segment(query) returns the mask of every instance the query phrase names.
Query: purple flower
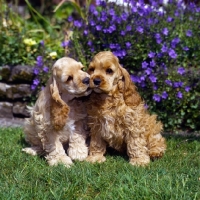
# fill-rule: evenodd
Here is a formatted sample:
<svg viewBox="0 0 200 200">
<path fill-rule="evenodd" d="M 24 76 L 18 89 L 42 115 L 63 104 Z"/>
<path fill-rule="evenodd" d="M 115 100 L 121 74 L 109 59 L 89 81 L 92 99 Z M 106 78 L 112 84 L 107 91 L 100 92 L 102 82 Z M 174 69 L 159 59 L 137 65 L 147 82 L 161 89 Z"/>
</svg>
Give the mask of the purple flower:
<svg viewBox="0 0 200 200">
<path fill-rule="evenodd" d="M 132 75 L 130 75 L 132 82 L 136 83 L 140 81 L 138 76 Z"/>
<path fill-rule="evenodd" d="M 101 16 L 101 21 L 104 22 L 107 20 L 107 16 L 106 15 L 102 15 L 104 16 Z"/>
<path fill-rule="evenodd" d="M 160 102 L 161 100 L 161 98 L 159 94 L 154 94 L 153 96 L 153 100 L 157 102 Z"/>
<path fill-rule="evenodd" d="M 113 16 L 115 15 L 115 11 L 112 7 L 109 11 L 109 13 L 112 17 Z"/>
<path fill-rule="evenodd" d="M 155 67 L 156 65 L 155 61 L 153 59 L 151 62 L 150 60 L 150 65 L 151 67 Z"/>
<path fill-rule="evenodd" d="M 109 44 L 110 49 L 115 49 L 116 47 L 116 45 L 111 43 L 110 46 Z"/>
<path fill-rule="evenodd" d="M 143 62 L 142 63 L 142 68 L 145 69 L 148 67 L 148 63 L 145 61 Z"/>
<path fill-rule="evenodd" d="M 98 31 L 102 29 L 102 26 L 98 25 L 96 27 L 97 32 Z"/>
<path fill-rule="evenodd" d="M 79 28 L 83 25 L 82 24 L 80 21 L 76 20 L 74 22 L 74 26 Z"/>
<path fill-rule="evenodd" d="M 111 25 L 108 30 L 109 33 L 111 33 L 116 30 L 116 26 L 115 25 Z"/>
<path fill-rule="evenodd" d="M 183 86 L 183 82 L 179 81 L 181 82 L 174 82 L 174 86 L 175 88 L 182 87 Z"/>
<path fill-rule="evenodd" d="M 157 90 L 158 88 L 158 86 L 157 85 L 153 85 L 153 90 Z"/>
<path fill-rule="evenodd" d="M 41 39 L 40 43 L 43 47 L 44 45 L 44 41 L 42 40 Z"/>
<path fill-rule="evenodd" d="M 87 46 L 92 46 L 92 41 L 90 39 L 87 44 L 89 45 Z"/>
<path fill-rule="evenodd" d="M 88 35 L 88 31 L 86 30 L 84 30 L 84 35 Z"/>
<path fill-rule="evenodd" d="M 41 56 L 37 56 L 36 61 L 37 66 L 39 67 L 43 66 L 43 57 Z"/>
<path fill-rule="evenodd" d="M 157 42 L 159 45 L 162 41 L 161 37 L 159 33 L 156 33 L 155 36 Z"/>
<path fill-rule="evenodd" d="M 167 36 L 169 32 L 168 29 L 169 28 L 164 28 L 162 31 L 163 35 Z"/>
<path fill-rule="evenodd" d="M 166 91 L 164 91 L 161 96 L 162 96 L 163 99 L 167 99 L 168 95 Z"/>
<path fill-rule="evenodd" d="M 155 53 L 153 52 L 151 52 L 147 55 L 151 58 L 155 57 Z"/>
<path fill-rule="evenodd" d="M 134 7 L 132 7 L 132 12 L 135 13 L 137 12 L 137 7 L 132 6 Z"/>
<path fill-rule="evenodd" d="M 153 83 L 157 82 L 157 79 L 152 73 L 149 77 L 150 81 Z"/>
<path fill-rule="evenodd" d="M 191 30 L 187 30 L 186 32 L 186 36 L 191 37 L 192 37 L 192 31 Z"/>
<path fill-rule="evenodd" d="M 122 13 L 121 17 L 123 21 L 126 21 L 128 16 L 127 13 Z"/>
<path fill-rule="evenodd" d="M 120 32 L 121 36 L 123 36 L 127 33 L 124 31 L 122 31 Z"/>
<path fill-rule="evenodd" d="M 91 26 L 95 26 L 96 24 L 93 19 L 92 21 L 91 19 L 90 24 Z"/>
<path fill-rule="evenodd" d="M 169 16 L 167 19 L 167 22 L 172 22 L 173 20 L 173 18 Z"/>
<path fill-rule="evenodd" d="M 183 67 L 179 67 L 177 71 L 180 75 L 183 75 L 185 73 L 185 69 Z"/>
<path fill-rule="evenodd" d="M 184 98 L 183 97 L 183 95 L 181 91 L 180 90 L 177 94 L 177 97 L 180 99 Z"/>
<path fill-rule="evenodd" d="M 35 86 L 39 85 L 40 82 L 37 78 L 33 80 L 33 85 L 37 85 Z"/>
<path fill-rule="evenodd" d="M 130 25 L 127 25 L 126 30 L 127 31 L 131 31 L 131 29 L 132 29 Z"/>
<path fill-rule="evenodd" d="M 183 47 L 183 48 L 184 51 L 188 51 L 190 49 L 187 47 Z"/>
<path fill-rule="evenodd" d="M 129 49 L 131 47 L 131 43 L 129 42 L 127 42 L 125 43 L 127 48 Z"/>
<path fill-rule="evenodd" d="M 171 58 L 175 59 L 177 56 L 176 52 L 172 49 L 171 50 L 170 48 L 168 53 Z"/>
<path fill-rule="evenodd" d="M 191 88 L 188 86 L 186 86 L 185 89 L 186 92 L 189 92 Z"/>
<path fill-rule="evenodd" d="M 173 48 L 177 47 L 176 46 L 180 41 L 181 40 L 177 37 L 175 38 L 171 41 L 171 47 Z"/>
<path fill-rule="evenodd" d="M 168 47 L 164 44 L 161 49 L 162 52 L 164 53 L 168 51 Z"/>
<path fill-rule="evenodd" d="M 139 27 L 136 28 L 136 29 L 139 33 L 143 33 L 143 28 L 139 26 Z"/>
<path fill-rule="evenodd" d="M 170 80 L 165 80 L 165 83 L 170 86 L 172 86 L 172 81 Z"/>
<path fill-rule="evenodd" d="M 71 16 L 69 16 L 68 19 L 69 22 L 72 22 L 73 21 L 73 17 Z"/>
<path fill-rule="evenodd" d="M 34 68 L 33 73 L 36 75 L 40 74 L 39 73 L 39 69 L 38 68 Z"/>
<path fill-rule="evenodd" d="M 152 71 L 150 68 L 147 68 L 145 71 L 147 75 L 150 75 Z"/>
<path fill-rule="evenodd" d="M 145 81 L 145 76 L 141 76 L 140 79 L 141 81 Z"/>
<path fill-rule="evenodd" d="M 43 69 L 43 71 L 47 73 L 49 70 L 50 69 L 46 66 L 44 66 Z"/>
<path fill-rule="evenodd" d="M 36 89 L 36 85 L 31 85 L 31 90 L 35 90 Z"/>
<path fill-rule="evenodd" d="M 64 47 L 68 46 L 70 41 L 64 41 L 61 43 L 61 47 L 66 48 Z"/>
</svg>

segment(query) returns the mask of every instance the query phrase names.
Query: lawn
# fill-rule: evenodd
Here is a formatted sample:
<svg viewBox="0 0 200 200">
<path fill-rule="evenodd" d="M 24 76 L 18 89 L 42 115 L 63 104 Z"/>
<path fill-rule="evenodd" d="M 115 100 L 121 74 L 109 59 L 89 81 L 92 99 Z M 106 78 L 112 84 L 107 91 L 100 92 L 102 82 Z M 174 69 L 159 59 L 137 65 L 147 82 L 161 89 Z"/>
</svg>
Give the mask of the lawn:
<svg viewBox="0 0 200 200">
<path fill-rule="evenodd" d="M 111 151 L 106 155 L 107 161 L 102 164 L 92 164 L 84 162 L 75 162 L 71 168 L 66 168 L 61 165 L 54 167 L 49 167 L 44 159 L 40 157 L 33 157 L 22 152 L 21 149 L 27 145 L 24 141 L 24 137 L 22 129 L 18 128 L 8 128 L 4 129 L 0 129 L 0 193 L 0 199 L 4 200 L 15 199 L 37 200 L 70 199 L 84 199 L 88 200 L 93 199 L 122 199 L 129 200 L 127 199 L 141 200 L 145 199 L 166 200 L 173 199 L 181 200 L 200 199 L 200 137 L 167 136 L 167 141 L 168 147 L 165 155 L 162 159 L 154 161 L 147 167 L 133 167 L 128 162 L 128 158 L 115 152 Z"/>
</svg>

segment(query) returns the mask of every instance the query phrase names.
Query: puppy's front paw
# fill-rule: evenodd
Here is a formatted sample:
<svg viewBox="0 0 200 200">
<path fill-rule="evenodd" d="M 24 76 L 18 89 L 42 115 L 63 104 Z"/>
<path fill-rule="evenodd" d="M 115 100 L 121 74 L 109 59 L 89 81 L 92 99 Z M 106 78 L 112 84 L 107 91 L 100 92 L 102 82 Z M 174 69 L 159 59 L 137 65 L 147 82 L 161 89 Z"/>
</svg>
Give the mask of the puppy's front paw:
<svg viewBox="0 0 200 200">
<path fill-rule="evenodd" d="M 49 165 L 52 166 L 57 166 L 58 164 L 62 164 L 66 167 L 69 168 L 73 163 L 70 157 L 69 157 L 65 155 L 60 155 L 59 157 L 58 155 L 54 157 L 52 156 L 46 156 L 46 158 L 48 162 Z"/>
<path fill-rule="evenodd" d="M 101 163 L 106 161 L 106 158 L 104 156 L 100 155 L 94 155 L 92 156 L 88 156 L 86 159 L 87 162 L 95 163 L 96 162 Z"/>
<path fill-rule="evenodd" d="M 38 147 L 26 147 L 28 148 L 23 148 L 22 151 L 27 153 L 28 154 L 35 156 L 37 155 L 41 155 L 42 154 L 42 150 Z"/>
<path fill-rule="evenodd" d="M 77 148 L 70 148 L 68 149 L 68 153 L 69 157 L 73 160 L 77 160 L 82 161 L 86 159 L 88 155 L 88 147 L 84 146 Z"/>
<path fill-rule="evenodd" d="M 145 166 L 149 164 L 150 162 L 150 157 L 145 155 L 146 156 L 144 156 L 137 158 L 131 158 L 130 160 L 130 164 L 134 165 L 135 166 Z"/>
</svg>

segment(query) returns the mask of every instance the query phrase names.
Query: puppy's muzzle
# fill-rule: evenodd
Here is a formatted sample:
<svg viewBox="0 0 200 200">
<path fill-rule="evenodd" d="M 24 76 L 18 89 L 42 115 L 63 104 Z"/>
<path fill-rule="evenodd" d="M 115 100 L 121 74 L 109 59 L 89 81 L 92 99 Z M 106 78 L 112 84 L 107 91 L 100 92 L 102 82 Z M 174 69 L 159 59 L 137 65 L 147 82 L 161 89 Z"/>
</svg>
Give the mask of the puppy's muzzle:
<svg viewBox="0 0 200 200">
<path fill-rule="evenodd" d="M 101 79 L 99 78 L 95 78 L 93 81 L 95 86 L 99 86 L 101 82 Z"/>
<path fill-rule="evenodd" d="M 90 79 L 91 78 L 87 77 L 83 79 L 82 82 L 83 84 L 88 85 L 89 85 Z"/>
</svg>

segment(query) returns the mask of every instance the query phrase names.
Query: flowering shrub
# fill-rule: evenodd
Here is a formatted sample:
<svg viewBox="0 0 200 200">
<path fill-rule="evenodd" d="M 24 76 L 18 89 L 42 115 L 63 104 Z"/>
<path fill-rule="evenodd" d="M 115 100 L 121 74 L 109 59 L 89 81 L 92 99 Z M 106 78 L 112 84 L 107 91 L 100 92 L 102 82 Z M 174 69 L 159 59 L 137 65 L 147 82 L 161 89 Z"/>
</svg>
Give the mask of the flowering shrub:
<svg viewBox="0 0 200 200">
<path fill-rule="evenodd" d="M 35 91 L 33 98 L 33 103 L 36 98 L 38 93 L 45 84 L 49 76 L 49 72 L 56 58 L 58 58 L 64 55 L 64 48 L 59 44 L 63 37 L 63 33 L 59 31 L 58 26 L 53 30 L 53 24 L 48 23 L 48 32 L 43 29 L 40 25 L 35 23 L 30 20 L 27 22 L 10 8 L 4 1 L 5 0 L 0 0 L 0 30 L 1 28 L 0 37 L 0 43 L 2 48 L 0 48 L 0 67 L 7 64 L 10 65 L 24 64 L 34 66 L 34 71 L 35 77 L 32 84 L 31 89 Z"/>
<path fill-rule="evenodd" d="M 70 52 L 70 56 L 77 58 L 85 64 L 88 64 L 93 56 L 100 51 L 106 50 L 110 50 L 119 58 L 120 62 L 131 74 L 132 81 L 136 84 L 141 95 L 146 102 L 151 112 L 156 112 L 158 116 L 163 122 L 165 130 L 182 129 L 199 130 L 200 126 L 200 30 L 200 7 L 190 2 L 186 7 L 183 3 L 170 0 L 167 5 L 163 4 L 162 0 L 158 1 L 150 0 L 150 5 L 145 5 L 142 0 L 138 1 L 132 0 L 124 0 L 125 5 L 119 5 L 100 0 L 96 2 L 97 6 L 91 5 L 88 12 L 88 20 L 68 18 L 68 22 L 74 22 L 73 35 L 69 44 Z"/>
<path fill-rule="evenodd" d="M 64 56 L 64 49 L 62 45 L 63 44 L 55 44 L 55 46 L 53 47 L 46 46 L 44 41 L 40 41 L 38 50 L 38 54 L 39 54 L 36 58 L 34 69 L 33 74 L 34 72 L 35 77 L 31 86 L 31 88 L 34 92 L 35 90 L 35 96 L 32 98 L 33 102 L 35 101 L 38 95 L 38 92 L 43 89 L 43 88 L 46 84 L 51 72 L 51 69 L 56 59 L 61 57 Z M 56 50 L 57 51 L 52 51 L 52 49 Z"/>
</svg>

